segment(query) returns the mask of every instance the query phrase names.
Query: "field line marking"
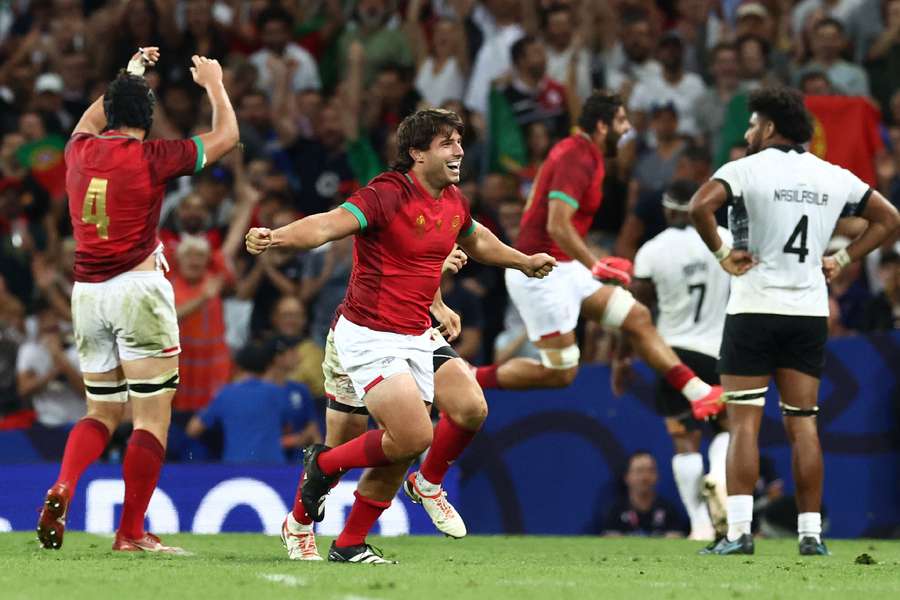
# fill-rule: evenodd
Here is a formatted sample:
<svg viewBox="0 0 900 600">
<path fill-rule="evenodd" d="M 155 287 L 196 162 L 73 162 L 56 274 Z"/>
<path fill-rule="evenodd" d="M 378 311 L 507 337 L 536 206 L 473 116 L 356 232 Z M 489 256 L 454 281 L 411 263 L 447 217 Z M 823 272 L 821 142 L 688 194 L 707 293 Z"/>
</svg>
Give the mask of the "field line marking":
<svg viewBox="0 0 900 600">
<path fill-rule="evenodd" d="M 258 576 L 263 579 L 270 582 L 283 584 L 290 587 L 302 587 L 306 585 L 306 581 L 299 577 L 287 574 L 267 574 L 259 573 Z"/>
</svg>

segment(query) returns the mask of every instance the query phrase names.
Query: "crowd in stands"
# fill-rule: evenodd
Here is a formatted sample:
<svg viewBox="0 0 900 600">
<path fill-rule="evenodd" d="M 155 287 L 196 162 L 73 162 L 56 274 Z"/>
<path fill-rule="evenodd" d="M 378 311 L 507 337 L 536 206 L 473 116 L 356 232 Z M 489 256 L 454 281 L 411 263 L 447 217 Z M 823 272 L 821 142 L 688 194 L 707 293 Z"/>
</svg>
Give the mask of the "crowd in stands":
<svg viewBox="0 0 900 600">
<path fill-rule="evenodd" d="M 74 253 L 66 196 L 63 148 L 74 124 L 139 46 L 159 45 L 162 60 L 147 76 L 158 99 L 150 137 L 184 138 L 209 129 L 211 108 L 187 70 L 193 53 L 219 59 L 240 124 L 241 146 L 219 163 L 171 185 L 164 202 L 160 236 L 166 248 L 181 330 L 181 378 L 169 454 L 175 460 L 295 461 L 297 448 L 320 438 L 323 347 L 334 310 L 343 298 L 352 264 L 352 239 L 305 253 L 275 250 L 253 259 L 243 249 L 243 233 L 251 226 L 277 227 L 339 204 L 396 158 L 396 125 L 418 107 L 441 106 L 459 112 L 466 124 L 461 187 L 472 203 L 475 219 L 512 244 L 535 176 L 552 144 L 570 133 L 581 103 L 594 87 L 618 90 L 626 99 L 634 129 L 605 168 L 604 201 L 589 238 L 599 255 L 633 257 L 639 246 L 665 228 L 660 198 L 669 185 L 700 185 L 722 163 L 743 155 L 747 92 L 766 84 L 794 85 L 806 93 L 817 126 L 810 150 L 849 168 L 900 206 L 900 0 L 124 0 L 12 0 L 0 4 L 0 416 L 0 427 L 67 427 L 84 412 L 83 388 L 72 343 L 69 301 Z M 497 270 L 472 264 L 441 283 L 444 300 L 462 316 L 463 333 L 455 343 L 458 353 L 475 365 L 535 354 Z M 893 242 L 842 273 L 831 287 L 831 332 L 835 337 L 900 328 L 900 256 Z M 580 330 L 583 360 L 604 362 L 609 351 L 603 331 Z M 859 233 L 858 224 L 846 223 L 831 242 L 835 251 Z"/>
</svg>

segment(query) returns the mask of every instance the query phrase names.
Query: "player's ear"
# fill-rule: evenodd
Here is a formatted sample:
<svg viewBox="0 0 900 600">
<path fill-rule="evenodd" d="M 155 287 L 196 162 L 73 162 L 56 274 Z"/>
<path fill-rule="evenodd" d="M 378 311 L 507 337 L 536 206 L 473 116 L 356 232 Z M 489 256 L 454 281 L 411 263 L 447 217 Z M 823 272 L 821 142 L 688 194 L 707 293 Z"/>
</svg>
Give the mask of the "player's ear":
<svg viewBox="0 0 900 600">
<path fill-rule="evenodd" d="M 410 148 L 409 153 L 415 163 L 420 163 L 424 161 L 424 152 L 420 150 L 415 148 Z"/>
</svg>

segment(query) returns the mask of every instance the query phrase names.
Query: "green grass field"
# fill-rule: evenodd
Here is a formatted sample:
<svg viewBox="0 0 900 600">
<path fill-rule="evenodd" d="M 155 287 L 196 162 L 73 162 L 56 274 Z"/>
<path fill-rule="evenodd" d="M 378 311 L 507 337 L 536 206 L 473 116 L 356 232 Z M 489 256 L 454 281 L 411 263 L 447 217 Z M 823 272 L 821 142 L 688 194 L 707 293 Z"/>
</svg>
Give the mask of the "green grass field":
<svg viewBox="0 0 900 600">
<path fill-rule="evenodd" d="M 900 598 L 900 543 L 877 540 L 830 541 L 832 557 L 800 557 L 792 540 L 759 540 L 754 557 L 697 557 L 698 543 L 680 540 L 473 536 L 459 541 L 435 537 L 417 537 L 373 539 L 400 565 L 353 565 L 288 561 L 278 539 L 259 535 L 170 535 L 165 540 L 196 553 L 190 557 L 112 554 L 111 538 L 70 532 L 61 551 L 41 551 L 30 533 L 0 533 L 0 597 L 5 600 L 58 598 L 96 600 L 106 598 L 168 600 L 179 598 L 203 598 L 256 600 L 294 598 L 321 600 L 346 600 L 480 598 L 490 599 L 563 598 L 664 598 L 668 599 L 733 598 L 841 598 Z M 857 564 L 856 558 L 866 552 L 877 564 Z M 331 539 L 320 538 L 320 551 L 327 549 Z"/>
</svg>

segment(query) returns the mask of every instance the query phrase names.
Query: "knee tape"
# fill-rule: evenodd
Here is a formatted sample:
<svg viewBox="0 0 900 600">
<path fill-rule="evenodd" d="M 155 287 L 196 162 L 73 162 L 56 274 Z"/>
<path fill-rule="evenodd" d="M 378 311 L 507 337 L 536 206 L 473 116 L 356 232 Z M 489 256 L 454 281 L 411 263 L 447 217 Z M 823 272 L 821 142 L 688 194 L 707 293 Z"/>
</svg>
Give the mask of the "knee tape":
<svg viewBox="0 0 900 600">
<path fill-rule="evenodd" d="M 631 309 L 635 305 L 636 301 L 632 294 L 623 288 L 614 286 L 613 291 L 608 300 L 604 312 L 602 322 L 605 327 L 619 330 Z"/>
<path fill-rule="evenodd" d="M 157 395 L 166 390 L 176 390 L 179 380 L 179 372 L 177 367 L 149 379 L 128 379 L 128 386 L 130 395 L 135 398 L 142 398 Z"/>
<path fill-rule="evenodd" d="M 84 383 L 87 398 L 94 401 L 123 403 L 128 401 L 128 385 L 126 380 L 108 381 L 98 381 L 85 378 Z"/>
<path fill-rule="evenodd" d="M 783 416 L 794 417 L 816 417 L 819 410 L 818 406 L 815 406 L 809 409 L 804 409 L 796 407 L 780 402 L 780 406 Z"/>
<path fill-rule="evenodd" d="M 561 370 L 577 367 L 579 363 L 580 355 L 580 351 L 577 345 L 573 345 L 560 349 L 539 349 L 542 365 L 547 368 Z"/>
<path fill-rule="evenodd" d="M 765 404 L 765 397 L 768 387 L 761 388 L 728 392 L 724 394 L 726 403 L 730 403 L 738 405 L 763 407 Z"/>
</svg>

